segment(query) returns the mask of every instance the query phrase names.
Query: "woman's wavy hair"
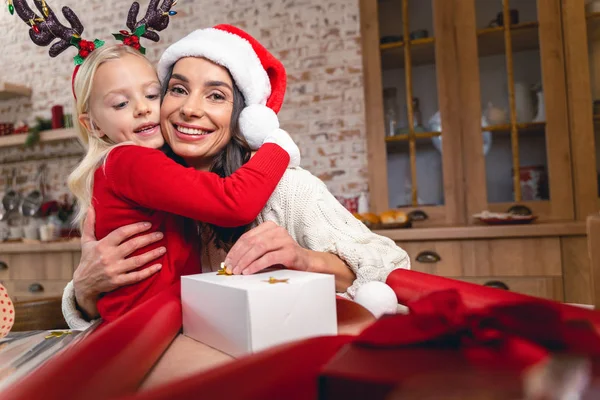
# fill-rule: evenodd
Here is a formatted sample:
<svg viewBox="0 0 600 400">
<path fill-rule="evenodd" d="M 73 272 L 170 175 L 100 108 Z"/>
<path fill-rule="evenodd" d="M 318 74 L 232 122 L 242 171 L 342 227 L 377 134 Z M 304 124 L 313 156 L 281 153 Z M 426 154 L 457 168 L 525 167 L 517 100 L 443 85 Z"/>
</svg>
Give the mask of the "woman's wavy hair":
<svg viewBox="0 0 600 400">
<path fill-rule="evenodd" d="M 214 159 L 208 171 L 215 173 L 222 177 L 226 177 L 231 175 L 250 159 L 251 151 L 249 146 L 242 134 L 239 125 L 239 118 L 241 113 L 245 106 L 245 99 L 230 74 L 233 84 L 233 107 L 230 124 L 231 139 L 225 147 Z M 231 228 L 222 227 L 211 224 L 201 224 L 200 232 L 205 240 L 214 240 L 215 246 L 228 252 L 233 245 L 243 234 L 249 230 L 250 225 Z M 185 161 L 179 156 L 175 154 L 168 144 L 165 144 L 164 150 L 167 155 L 182 165 L 186 165 Z M 163 99 L 168 89 L 168 84 L 171 77 L 174 66 L 171 66 L 166 77 L 163 82 L 162 94 Z"/>
</svg>

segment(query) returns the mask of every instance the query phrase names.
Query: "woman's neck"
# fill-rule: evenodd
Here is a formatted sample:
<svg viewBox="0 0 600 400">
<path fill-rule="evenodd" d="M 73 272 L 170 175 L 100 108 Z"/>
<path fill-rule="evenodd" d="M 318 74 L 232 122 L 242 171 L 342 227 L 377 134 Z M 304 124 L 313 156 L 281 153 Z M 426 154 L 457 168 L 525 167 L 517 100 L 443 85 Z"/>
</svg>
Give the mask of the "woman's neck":
<svg viewBox="0 0 600 400">
<path fill-rule="evenodd" d="M 212 164 L 213 160 L 211 159 L 203 159 L 194 158 L 190 159 L 184 159 L 187 165 L 194 168 L 194 169 L 204 171 L 208 171 L 210 168 Z"/>
</svg>

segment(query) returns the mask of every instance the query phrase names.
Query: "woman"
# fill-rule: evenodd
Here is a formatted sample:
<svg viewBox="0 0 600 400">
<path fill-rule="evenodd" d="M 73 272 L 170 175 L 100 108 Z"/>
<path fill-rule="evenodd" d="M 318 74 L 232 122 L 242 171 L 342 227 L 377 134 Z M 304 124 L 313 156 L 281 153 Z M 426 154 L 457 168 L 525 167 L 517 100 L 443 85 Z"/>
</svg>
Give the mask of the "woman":
<svg viewBox="0 0 600 400">
<path fill-rule="evenodd" d="M 307 271 L 334 274 L 337 292 L 352 298 L 361 284 L 374 280 L 384 281 L 392 269 L 410 267 L 408 255 L 389 239 L 374 234 L 346 210 L 329 192 L 320 180 L 301 168 L 287 170 L 267 204 L 252 225 L 238 229 L 202 225 L 202 271 L 216 270 L 223 261 L 237 274 L 251 274 L 273 265 Z M 240 128 L 248 142 L 252 143 L 252 127 L 245 125 L 244 113 L 261 111 L 247 105 L 262 97 L 275 98 L 282 102 L 285 89 L 285 69 L 273 67 L 272 55 L 244 31 L 228 26 L 219 26 L 196 31 L 170 46 L 159 60 L 158 69 L 165 95 L 161 107 L 161 123 L 166 141 L 174 154 L 196 169 L 214 171 L 226 177 L 248 160 L 250 151 L 235 129 L 221 130 L 219 135 L 203 133 L 202 124 L 207 111 L 199 100 L 207 83 L 225 67 L 232 77 L 233 86 L 241 92 L 246 104 L 234 104 L 234 108 L 244 108 L 239 119 Z M 82 238 L 82 259 L 74 275 L 74 282 L 66 287 L 63 302 L 63 312 L 68 323 L 74 329 L 84 328 L 88 325 L 81 311 L 89 318 L 96 317 L 95 302 L 100 294 L 148 278 L 157 268 L 129 272 L 159 256 L 158 249 L 126 259 L 127 255 L 157 240 L 156 236 L 139 236 L 129 241 L 123 240 L 144 231 L 142 224 L 120 228 L 97 243 L 93 238 L 93 213 L 86 222 Z M 265 69 L 270 82 L 257 86 L 259 71 L 248 71 L 248 60 L 239 56 L 238 47 L 244 42 L 249 42 Z M 273 115 L 265 113 L 263 120 L 266 125 L 273 125 Z M 239 121 L 231 121 L 231 127 Z"/>
</svg>

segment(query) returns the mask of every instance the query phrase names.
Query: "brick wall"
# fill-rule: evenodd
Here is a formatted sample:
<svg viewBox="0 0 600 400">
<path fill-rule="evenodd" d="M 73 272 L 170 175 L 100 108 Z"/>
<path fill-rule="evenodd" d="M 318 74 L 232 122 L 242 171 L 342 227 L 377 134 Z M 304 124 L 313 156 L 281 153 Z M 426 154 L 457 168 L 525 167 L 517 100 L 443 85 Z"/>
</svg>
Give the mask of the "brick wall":
<svg viewBox="0 0 600 400">
<path fill-rule="evenodd" d="M 358 0 L 349 0 L 180 0 L 176 8 L 179 14 L 171 20 L 171 25 L 161 36 L 161 42 L 156 45 L 146 41 L 149 58 L 155 63 L 165 47 L 194 29 L 225 23 L 237 25 L 252 34 L 283 61 L 289 74 L 289 84 L 285 103 L 280 115 L 283 128 L 289 131 L 300 147 L 303 155 L 302 166 L 321 178 L 335 195 L 349 195 L 367 190 L 367 174 L 362 63 L 361 55 Z M 7 32 L 0 46 L 0 80 L 31 84 L 34 89 L 32 98 L 0 102 L 0 121 L 32 120 L 36 116 L 50 117 L 50 106 L 61 103 L 67 112 L 73 107 L 69 86 L 75 50 L 71 48 L 55 59 L 48 57 L 46 48 L 39 48 L 30 42 L 25 24 L 15 15 L 11 17 L 1 1 L 0 32 Z M 59 161 L 55 156 L 77 152 L 76 143 L 58 143 L 24 151 L 20 149 L 0 149 L 0 187 L 4 188 L 4 175 L 16 166 L 20 175 L 18 183 L 22 189 L 28 188 L 39 163 L 46 162 L 51 170 L 50 194 L 55 197 L 67 191 L 64 180 L 78 160 L 71 156 Z M 112 41 L 110 34 L 124 28 L 130 0 L 49 0 L 48 4 L 56 10 L 65 5 L 72 7 L 85 26 L 85 37 Z M 141 0 L 142 10 L 147 6 L 147 0 Z"/>
</svg>

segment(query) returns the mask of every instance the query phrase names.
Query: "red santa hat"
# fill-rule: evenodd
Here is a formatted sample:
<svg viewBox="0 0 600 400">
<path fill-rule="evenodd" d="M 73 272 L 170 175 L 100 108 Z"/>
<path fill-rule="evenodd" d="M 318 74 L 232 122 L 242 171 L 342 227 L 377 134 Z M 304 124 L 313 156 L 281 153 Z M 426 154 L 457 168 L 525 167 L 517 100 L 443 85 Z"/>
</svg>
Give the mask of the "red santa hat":
<svg viewBox="0 0 600 400">
<path fill-rule="evenodd" d="M 254 38 L 244 31 L 231 25 L 222 24 L 211 28 L 196 30 L 168 47 L 159 60 L 157 68 L 160 80 L 164 83 L 170 68 L 180 59 L 186 57 L 203 57 L 228 69 L 236 85 L 243 94 L 246 106 L 240 117 L 240 129 L 252 148 L 258 148 L 262 144 L 265 130 L 274 130 L 279 128 L 279 123 L 275 114 L 279 111 L 283 103 L 287 78 L 285 66 Z"/>
</svg>

